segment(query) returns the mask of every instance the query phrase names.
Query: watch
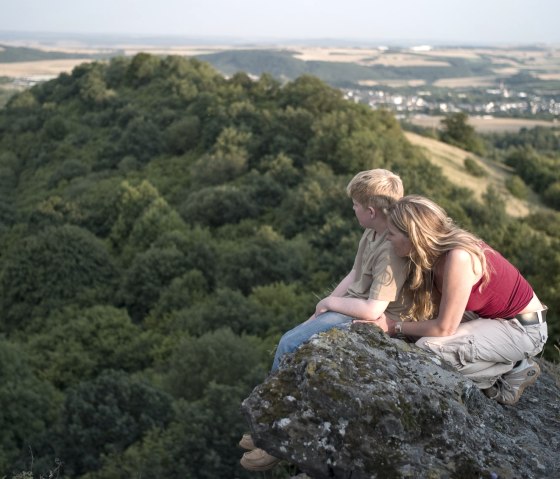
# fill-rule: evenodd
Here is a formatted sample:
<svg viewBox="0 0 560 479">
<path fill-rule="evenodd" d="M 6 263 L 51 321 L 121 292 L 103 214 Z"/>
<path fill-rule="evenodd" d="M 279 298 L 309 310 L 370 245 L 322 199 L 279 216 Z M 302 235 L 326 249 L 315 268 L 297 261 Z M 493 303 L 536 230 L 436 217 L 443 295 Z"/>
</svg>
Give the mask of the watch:
<svg viewBox="0 0 560 479">
<path fill-rule="evenodd" d="M 402 330 L 403 322 L 399 321 L 397 322 L 395 322 L 395 328 L 394 326 L 395 331 L 395 335 L 400 335 L 402 334 Z"/>
</svg>

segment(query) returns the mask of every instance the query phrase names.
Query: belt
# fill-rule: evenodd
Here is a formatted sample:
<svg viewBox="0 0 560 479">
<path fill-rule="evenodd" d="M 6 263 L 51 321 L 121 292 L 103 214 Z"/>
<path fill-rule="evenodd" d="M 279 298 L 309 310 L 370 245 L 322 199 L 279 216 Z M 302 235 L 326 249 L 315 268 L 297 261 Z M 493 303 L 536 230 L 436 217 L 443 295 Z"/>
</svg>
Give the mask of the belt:
<svg viewBox="0 0 560 479">
<path fill-rule="evenodd" d="M 526 326 L 538 324 L 546 322 L 546 313 L 548 308 L 543 305 L 544 309 L 539 311 L 520 314 L 516 315 L 513 319 L 517 319 L 522 325 Z"/>
</svg>

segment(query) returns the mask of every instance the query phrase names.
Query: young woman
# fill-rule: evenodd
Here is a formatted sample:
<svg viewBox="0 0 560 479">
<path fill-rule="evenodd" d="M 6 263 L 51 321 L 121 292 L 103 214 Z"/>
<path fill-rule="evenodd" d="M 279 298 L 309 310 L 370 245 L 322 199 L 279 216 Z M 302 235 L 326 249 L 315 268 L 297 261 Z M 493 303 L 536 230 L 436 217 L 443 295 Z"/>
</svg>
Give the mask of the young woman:
<svg viewBox="0 0 560 479">
<path fill-rule="evenodd" d="M 529 284 L 512 264 L 474 235 L 456 226 L 443 209 L 430 200 L 419 196 L 405 196 L 388 210 L 388 238 L 398 256 L 409 257 L 409 285 L 415 298 L 409 313 L 411 321 L 401 322 L 391 320 L 384 316 L 377 323 L 388 333 L 420 338 L 415 344 L 436 354 L 470 379 L 491 398 L 508 405 L 516 403 L 526 387 L 534 383 L 540 373 L 539 365 L 531 358 L 541 351 L 547 338 L 546 307 L 539 300 Z"/>
</svg>

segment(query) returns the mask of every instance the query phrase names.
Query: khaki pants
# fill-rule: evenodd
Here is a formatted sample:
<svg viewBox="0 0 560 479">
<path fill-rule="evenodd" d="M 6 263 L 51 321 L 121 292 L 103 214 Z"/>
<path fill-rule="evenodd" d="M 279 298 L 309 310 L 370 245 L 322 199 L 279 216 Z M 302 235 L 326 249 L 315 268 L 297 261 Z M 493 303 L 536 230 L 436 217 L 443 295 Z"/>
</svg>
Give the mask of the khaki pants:
<svg viewBox="0 0 560 479">
<path fill-rule="evenodd" d="M 510 371 L 519 360 L 537 355 L 543 348 L 547 338 L 547 325 L 544 323 L 528 326 L 521 325 L 518 320 L 490 319 L 479 318 L 472 313 L 467 312 L 454 335 L 443 337 L 424 337 L 415 342 L 418 346 L 434 353 L 474 382 L 481 390 L 493 385 L 500 376 Z"/>
</svg>

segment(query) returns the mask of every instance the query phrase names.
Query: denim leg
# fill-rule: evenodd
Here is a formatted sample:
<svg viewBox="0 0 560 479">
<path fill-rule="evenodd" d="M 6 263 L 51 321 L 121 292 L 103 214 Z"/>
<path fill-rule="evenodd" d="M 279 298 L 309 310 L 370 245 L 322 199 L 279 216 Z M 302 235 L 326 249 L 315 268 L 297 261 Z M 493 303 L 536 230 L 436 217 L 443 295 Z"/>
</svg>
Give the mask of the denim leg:
<svg viewBox="0 0 560 479">
<path fill-rule="evenodd" d="M 315 334 L 329 330 L 333 328 L 343 328 L 348 327 L 354 318 L 335 312 L 326 312 L 315 318 L 312 318 L 297 326 L 283 335 L 278 344 L 271 371 L 277 371 L 281 356 L 285 354 L 294 351 L 302 344 L 308 340 Z"/>
</svg>

